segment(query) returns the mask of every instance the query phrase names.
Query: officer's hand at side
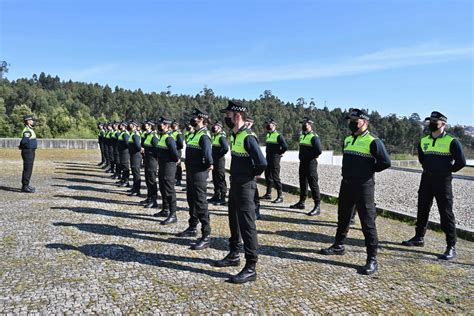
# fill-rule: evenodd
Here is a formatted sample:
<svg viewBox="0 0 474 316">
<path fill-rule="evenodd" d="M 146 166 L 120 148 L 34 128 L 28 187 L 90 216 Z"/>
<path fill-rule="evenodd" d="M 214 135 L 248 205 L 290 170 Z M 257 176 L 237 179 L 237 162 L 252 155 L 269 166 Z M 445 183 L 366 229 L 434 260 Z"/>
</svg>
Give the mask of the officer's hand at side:
<svg viewBox="0 0 474 316">
<path fill-rule="evenodd" d="M 213 169 L 213 165 L 209 165 L 211 166 L 207 169 L 210 171 L 214 170 Z"/>
<path fill-rule="evenodd" d="M 144 154 L 144 148 L 141 148 L 140 151 L 141 154 Z"/>
</svg>

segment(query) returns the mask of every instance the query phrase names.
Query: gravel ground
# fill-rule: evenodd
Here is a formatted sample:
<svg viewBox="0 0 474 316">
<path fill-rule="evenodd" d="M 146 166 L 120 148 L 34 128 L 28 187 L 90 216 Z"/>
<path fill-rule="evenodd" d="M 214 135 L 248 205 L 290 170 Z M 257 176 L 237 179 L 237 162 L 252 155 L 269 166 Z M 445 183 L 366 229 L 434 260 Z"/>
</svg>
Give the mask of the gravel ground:
<svg viewBox="0 0 474 316">
<path fill-rule="evenodd" d="M 97 155 L 90 151 L 38 150 L 32 183 L 39 190 L 34 194 L 18 193 L 21 171 L 19 152 L 0 151 L 0 315 L 55 314 L 98 314 L 102 315 L 143 314 L 284 314 L 471 314 L 474 309 L 472 297 L 474 286 L 474 243 L 459 239 L 457 246 L 458 258 L 449 262 L 438 260 L 437 255 L 445 249 L 444 233 L 428 230 L 425 248 L 408 248 L 400 245 L 401 241 L 413 235 L 413 225 L 378 216 L 377 225 L 380 243 L 378 272 L 370 277 L 355 273 L 365 263 L 366 255 L 362 232 L 358 220 L 349 233 L 346 256 L 328 257 L 318 254 L 318 249 L 331 245 L 337 228 L 335 205 L 323 204 L 323 213 L 315 218 L 306 216 L 304 211 L 289 210 L 285 205 L 296 202 L 297 195 L 284 194 L 285 204 L 262 203 L 263 219 L 257 222 L 259 245 L 258 278 L 256 282 L 239 286 L 224 282 L 229 276 L 238 272 L 242 267 L 220 268 L 209 266 L 210 261 L 222 258 L 226 253 L 229 234 L 226 206 L 211 206 L 212 243 L 209 249 L 195 251 L 189 250 L 194 238 L 176 238 L 176 233 L 186 228 L 188 216 L 184 191 L 178 189 L 178 224 L 162 227 L 152 215 L 157 210 L 148 210 L 137 205 L 138 198 L 126 196 L 123 188 L 116 187 L 108 176 L 95 166 Z"/>
<path fill-rule="evenodd" d="M 391 170 L 390 169 L 376 174 L 376 190 L 375 195 L 377 206 L 393 210 L 398 210 L 416 215 L 417 211 L 417 195 L 421 174 L 408 172 Z M 474 218 L 473 214 L 474 206 L 474 181 L 453 179 L 454 209 L 457 225 L 474 229 Z M 319 180 L 319 184 L 321 192 L 331 195 L 337 196 L 339 192 L 341 177 L 341 166 L 319 165 L 318 168 Z M 298 163 L 282 162 L 281 169 L 281 180 L 286 183 L 299 186 L 298 169 Z M 439 221 L 439 214 L 435 200 L 430 215 L 431 220 Z"/>
</svg>

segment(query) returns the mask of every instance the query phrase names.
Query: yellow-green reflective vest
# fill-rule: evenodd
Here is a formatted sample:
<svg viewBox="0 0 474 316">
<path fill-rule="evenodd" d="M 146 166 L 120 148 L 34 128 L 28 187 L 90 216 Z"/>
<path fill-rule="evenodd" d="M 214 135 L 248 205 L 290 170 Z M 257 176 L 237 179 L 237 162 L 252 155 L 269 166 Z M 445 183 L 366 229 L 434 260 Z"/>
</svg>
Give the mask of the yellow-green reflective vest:
<svg viewBox="0 0 474 316">
<path fill-rule="evenodd" d="M 118 131 L 114 130 L 111 132 L 111 138 L 113 138 L 117 139 L 116 132 Z"/>
<path fill-rule="evenodd" d="M 166 133 L 158 135 L 158 142 L 157 147 L 160 148 L 164 149 L 168 149 L 166 142 L 166 141 L 168 137 L 172 137 L 173 136 L 168 133 Z"/>
<path fill-rule="evenodd" d="M 22 138 L 25 132 L 29 132 L 30 134 L 29 139 L 36 139 L 36 135 L 34 131 L 34 130 L 27 126 L 26 125 L 22 132 Z"/>
<path fill-rule="evenodd" d="M 125 134 L 129 135 L 129 132 L 127 131 L 122 132 L 119 136 L 118 140 L 124 141 L 122 140 L 124 140 L 124 136 Z"/>
<path fill-rule="evenodd" d="M 208 135 L 210 138 L 210 135 L 207 129 L 205 128 L 204 128 L 200 130 L 196 132 L 195 132 L 189 136 L 188 140 L 187 147 L 192 148 L 198 149 L 202 149 L 199 143 L 201 138 L 204 135 Z"/>
<path fill-rule="evenodd" d="M 243 157 L 249 157 L 249 155 L 247 151 L 244 146 L 244 141 L 246 137 L 253 134 L 253 132 L 249 133 L 248 130 L 244 130 L 240 132 L 239 132 L 235 135 L 231 135 L 231 154 L 232 156 Z"/>
<path fill-rule="evenodd" d="M 313 138 L 319 136 L 313 131 L 310 132 L 305 134 L 306 133 L 302 133 L 300 136 L 299 143 L 300 146 L 312 146 L 312 144 L 311 142 Z"/>
<path fill-rule="evenodd" d="M 355 136 L 351 135 L 345 138 L 344 145 L 344 154 L 351 154 L 366 157 L 372 157 L 370 150 L 370 145 L 376 138 L 369 131 L 363 135 L 357 136 L 354 143 L 354 137 Z"/>
<path fill-rule="evenodd" d="M 431 155 L 447 156 L 451 155 L 450 150 L 450 145 L 454 138 L 448 134 L 444 134 L 444 136 L 438 137 L 435 142 L 431 135 L 426 136 L 421 139 L 420 144 L 422 150 L 424 154 Z"/>
<path fill-rule="evenodd" d="M 178 130 L 174 131 L 171 133 L 171 135 L 176 142 L 177 140 L 178 135 L 181 133 L 179 130 Z"/>
<path fill-rule="evenodd" d="M 110 139 L 111 137 L 111 131 L 107 131 L 105 135 L 106 140 L 107 139 Z"/>
<path fill-rule="evenodd" d="M 139 136 L 140 137 L 142 136 L 136 131 L 134 131 L 134 133 L 133 131 L 131 135 L 130 133 L 130 136 L 128 140 L 129 143 L 133 143 L 134 142 L 133 137 L 135 135 Z"/>
<path fill-rule="evenodd" d="M 217 147 L 221 147 L 220 140 L 221 137 L 226 137 L 226 136 L 225 132 L 221 132 L 219 133 L 218 133 L 214 135 L 213 134 L 212 142 L 212 146 Z"/>
<path fill-rule="evenodd" d="M 266 143 L 269 144 L 278 144 L 278 137 L 280 134 L 276 131 L 268 133 L 267 132 L 266 139 Z"/>
<path fill-rule="evenodd" d="M 147 147 L 152 147 L 152 141 L 155 136 L 155 132 L 154 131 L 150 132 L 148 135 L 147 134 L 144 142 L 144 146 Z"/>
</svg>

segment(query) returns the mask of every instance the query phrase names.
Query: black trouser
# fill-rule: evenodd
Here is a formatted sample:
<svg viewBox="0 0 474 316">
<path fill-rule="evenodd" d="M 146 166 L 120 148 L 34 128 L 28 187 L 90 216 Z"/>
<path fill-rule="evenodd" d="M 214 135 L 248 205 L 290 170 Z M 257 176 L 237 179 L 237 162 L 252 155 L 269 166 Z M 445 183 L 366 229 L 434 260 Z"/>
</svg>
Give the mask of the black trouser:
<svg viewBox="0 0 474 316">
<path fill-rule="evenodd" d="M 320 203 L 320 192 L 318 182 L 317 163 L 317 159 L 313 159 L 309 161 L 300 161 L 299 168 L 300 197 L 300 201 L 305 201 L 307 196 L 307 192 L 308 182 L 310 188 L 312 197 L 316 205 Z"/>
<path fill-rule="evenodd" d="M 159 188 L 162 199 L 162 209 L 168 209 L 172 212 L 176 212 L 177 206 L 175 186 L 176 164 L 175 162 L 168 162 L 159 160 L 159 172 L 158 170 Z"/>
<path fill-rule="evenodd" d="M 220 197 L 225 198 L 227 192 L 227 188 L 225 176 L 225 157 L 222 157 L 214 160 L 214 163 L 212 173 L 212 177 L 214 188 L 214 195 Z"/>
<path fill-rule="evenodd" d="M 210 221 L 207 198 L 207 185 L 208 171 L 194 171 L 187 168 L 186 179 L 186 194 L 189 207 L 189 227 L 196 228 L 199 222 L 201 223 L 202 236 L 209 236 L 211 232 Z"/>
<path fill-rule="evenodd" d="M 354 208 L 354 204 L 359 216 L 365 240 L 365 244 L 367 249 L 367 253 L 369 257 L 376 256 L 377 252 L 378 240 L 375 219 L 376 221 L 376 210 L 374 200 L 374 191 L 375 183 L 373 178 L 366 180 L 351 180 L 343 178 L 340 188 L 338 210 L 338 226 L 335 241 L 336 244 L 343 244 L 346 238 L 350 226 L 350 222 Z"/>
<path fill-rule="evenodd" d="M 280 178 L 280 167 L 281 155 L 273 154 L 267 156 L 267 162 L 268 164 L 265 170 L 265 177 L 267 190 L 266 194 L 270 194 L 273 186 L 277 191 L 278 196 L 282 196 L 282 186 Z"/>
<path fill-rule="evenodd" d="M 243 240 L 244 245 L 245 257 L 248 264 L 256 264 L 258 260 L 257 250 L 258 246 L 257 230 L 255 220 L 255 194 L 257 185 L 255 179 L 244 182 L 235 182 L 231 179 L 229 195 L 228 212 L 229 224 L 231 235 L 229 240 L 230 252 L 237 255 L 241 246 L 241 240 Z"/>
<path fill-rule="evenodd" d="M 132 189 L 136 192 L 140 191 L 141 185 L 140 165 L 141 165 L 142 156 L 140 152 L 135 152 L 137 153 L 130 154 L 131 171 L 133 178 L 133 185 Z"/>
<path fill-rule="evenodd" d="M 128 149 L 126 149 L 119 152 L 120 159 L 121 180 L 129 182 L 130 172 L 130 157 Z"/>
<path fill-rule="evenodd" d="M 119 178 L 121 175 L 121 167 L 120 154 L 118 149 L 116 145 L 114 145 L 113 148 L 113 152 L 115 164 L 115 175 L 116 173 Z"/>
<path fill-rule="evenodd" d="M 146 156 L 145 154 L 145 180 L 147 188 L 147 197 L 152 198 L 156 198 L 157 196 L 158 189 L 156 180 L 157 176 L 157 172 L 158 162 L 157 158 L 152 155 L 147 154 Z"/>
<path fill-rule="evenodd" d="M 107 143 L 103 143 L 102 149 L 103 147 L 103 152 L 106 164 L 106 165 L 110 166 L 111 161 L 109 155 L 108 145 Z"/>
<path fill-rule="evenodd" d="M 115 171 L 115 167 L 116 163 L 114 154 L 113 145 L 111 144 L 110 143 L 107 147 L 108 151 L 108 155 L 109 155 L 111 171 L 113 172 Z"/>
<path fill-rule="evenodd" d="M 22 183 L 23 188 L 24 187 L 29 185 L 33 169 L 34 162 L 35 156 L 35 150 L 37 149 L 21 149 L 21 154 L 23 161 Z"/>
<path fill-rule="evenodd" d="M 105 153 L 104 145 L 103 141 L 99 141 L 99 147 L 101 154 L 101 163 L 102 163 L 106 162 Z"/>
<path fill-rule="evenodd" d="M 447 245 L 453 247 L 456 243 L 456 233 L 455 218 L 453 210 L 452 175 L 431 175 L 423 172 L 421 179 L 418 195 L 418 207 L 416 229 L 416 236 L 420 237 L 424 237 L 428 224 L 429 214 L 434 197 L 436 200 L 440 216 L 441 229 L 445 232 Z"/>
<path fill-rule="evenodd" d="M 182 181 L 182 167 L 181 162 L 177 165 L 175 179 L 178 181 Z M 181 150 L 178 150 L 178 156 L 181 157 Z"/>
</svg>

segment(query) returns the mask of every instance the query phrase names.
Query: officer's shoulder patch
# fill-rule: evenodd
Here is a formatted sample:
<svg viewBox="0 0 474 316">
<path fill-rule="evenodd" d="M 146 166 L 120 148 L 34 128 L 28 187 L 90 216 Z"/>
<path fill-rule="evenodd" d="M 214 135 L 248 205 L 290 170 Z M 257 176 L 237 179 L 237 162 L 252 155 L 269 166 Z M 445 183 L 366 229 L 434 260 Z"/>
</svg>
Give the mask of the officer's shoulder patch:
<svg viewBox="0 0 474 316">
<path fill-rule="evenodd" d="M 23 133 L 23 136 L 26 137 L 30 137 L 31 136 L 31 132 L 27 131 Z"/>
</svg>

